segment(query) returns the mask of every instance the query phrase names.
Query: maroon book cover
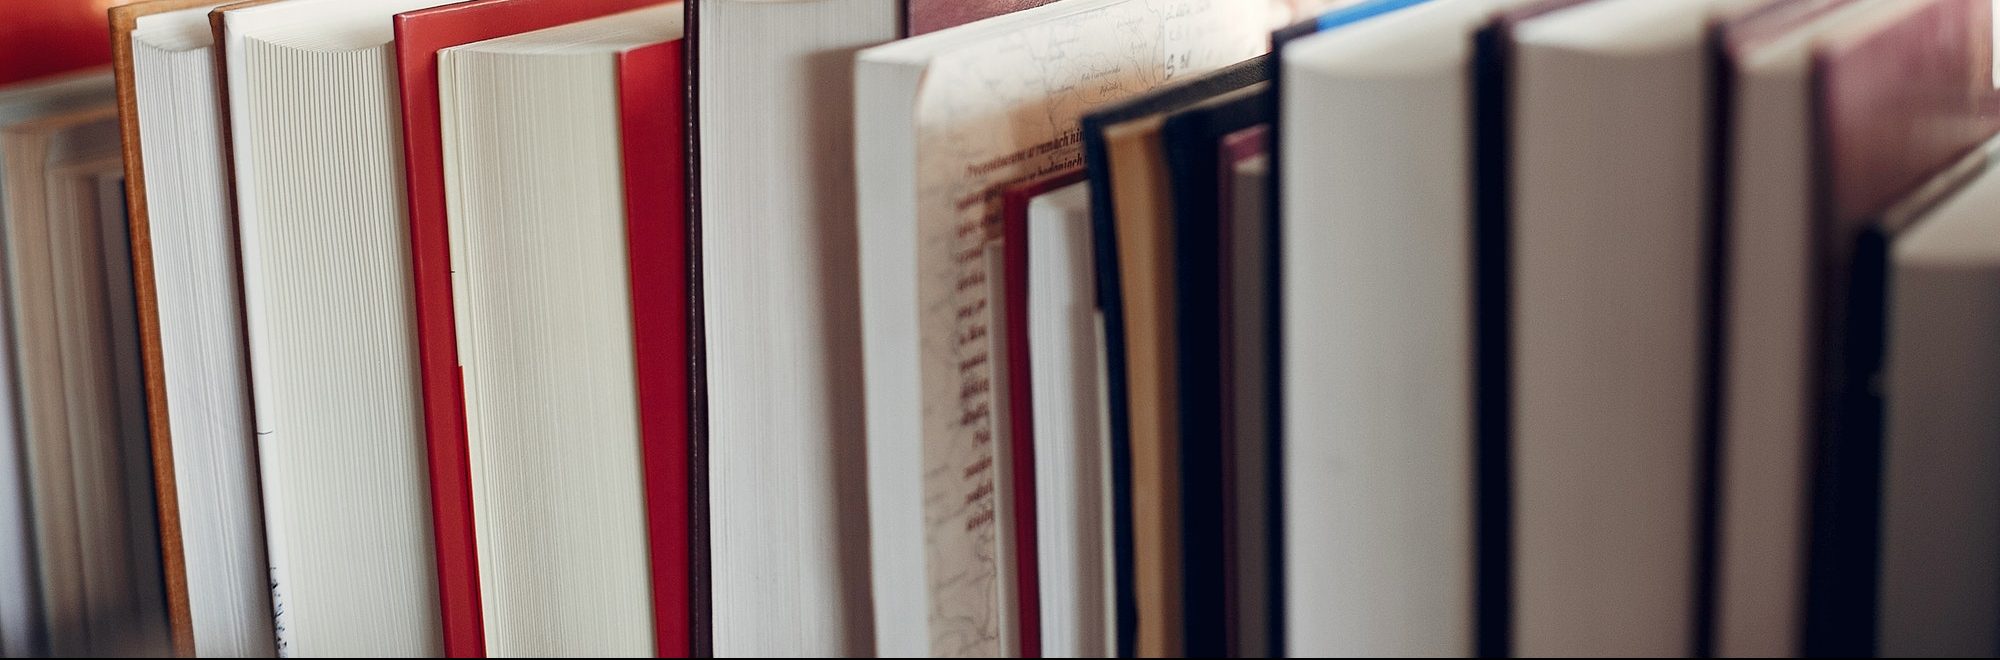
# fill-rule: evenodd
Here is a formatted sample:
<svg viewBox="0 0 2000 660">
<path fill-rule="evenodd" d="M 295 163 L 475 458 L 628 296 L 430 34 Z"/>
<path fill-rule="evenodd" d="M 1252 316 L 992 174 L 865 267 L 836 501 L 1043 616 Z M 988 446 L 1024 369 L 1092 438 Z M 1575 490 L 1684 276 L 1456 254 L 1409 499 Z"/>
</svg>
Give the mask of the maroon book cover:
<svg viewBox="0 0 2000 660">
<path fill-rule="evenodd" d="M 1879 389 L 1873 385 L 1881 366 L 1886 245 L 1895 228 L 1881 225 L 1887 214 L 2000 129 L 2000 97 L 1993 82 L 1993 10 L 1991 0 L 1899 0 L 1826 36 L 1814 49 L 1816 244 L 1819 367 L 1816 436 L 1821 440 L 1815 467 L 1805 618 L 1805 655 L 1872 655 L 1875 649 L 1876 583 L 1853 577 L 1873 575 L 1878 565 L 1882 409 Z"/>
<path fill-rule="evenodd" d="M 907 36 L 914 36 L 948 28 L 1003 14 L 1047 4 L 1053 0 L 908 0 L 905 27 Z"/>
<path fill-rule="evenodd" d="M 1242 471 L 1253 466 L 1238 465 L 1241 442 L 1252 441 L 1237 434 L 1240 425 L 1239 390 L 1262 385 L 1239 381 L 1239 354 L 1236 348 L 1249 338 L 1239 337 L 1237 320 L 1244 314 L 1260 314 L 1262 305 L 1241 311 L 1232 293 L 1240 290 L 1243 268 L 1262 268 L 1262 264 L 1238 264 L 1236 256 L 1243 241 L 1265 241 L 1263 227 L 1240 227 L 1235 220 L 1240 203 L 1248 200 L 1238 200 L 1237 171 L 1244 163 L 1268 155 L 1270 126 L 1268 122 L 1227 134 L 1217 144 L 1220 166 L 1217 172 L 1217 290 L 1222 293 L 1218 330 L 1220 366 L 1219 400 L 1223 497 L 1224 501 L 1222 559 L 1224 574 L 1224 611 L 1231 615 L 1225 623 L 1225 646 L 1232 654 L 1247 655 L 1272 648 L 1246 649 L 1248 638 L 1264 639 L 1269 635 L 1244 629 L 1249 625 L 1270 626 L 1268 621 L 1245 621 L 1245 610 L 1256 610 L 1266 616 L 1278 615 L 1268 607 L 1269 593 L 1245 594 L 1245 566 L 1260 564 L 1260 558 L 1242 556 L 1245 549 L 1240 541 L 1246 527 L 1267 528 L 1239 518 L 1236 504 L 1246 498 L 1263 494 L 1240 492 L 1250 486 L 1241 482 Z"/>
<path fill-rule="evenodd" d="M 1036 197 L 1082 181 L 1085 174 L 1079 169 L 1013 185 L 1003 192 L 1002 212 L 1003 216 L 1004 292 L 1003 308 L 1006 349 L 1009 426 L 1014 481 L 1013 486 L 1017 598 L 1021 657 L 1041 657 L 1035 465 L 1031 372 L 1028 333 L 1028 206 Z"/>
</svg>

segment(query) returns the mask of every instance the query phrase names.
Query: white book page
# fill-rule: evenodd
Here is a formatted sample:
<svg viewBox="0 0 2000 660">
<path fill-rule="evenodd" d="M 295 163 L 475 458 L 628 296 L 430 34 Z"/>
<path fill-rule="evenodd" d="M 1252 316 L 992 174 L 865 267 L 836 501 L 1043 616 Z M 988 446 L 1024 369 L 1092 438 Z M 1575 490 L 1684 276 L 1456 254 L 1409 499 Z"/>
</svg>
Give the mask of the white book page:
<svg viewBox="0 0 2000 660">
<path fill-rule="evenodd" d="M 1001 274 L 987 272 L 984 247 L 999 240 L 999 191 L 1006 186 L 1082 165 L 1079 118 L 1097 107 L 1257 55 L 1266 43 L 1264 12 L 1245 10 L 1262 4 L 1223 0 L 1130 0 L 1066 16 L 942 54 L 931 61 L 917 104 L 917 224 L 923 427 L 924 509 L 932 652 L 937 655 L 995 655 L 1003 650 L 996 545 L 1002 538 L 995 523 L 995 436 L 994 361 L 984 337 L 996 331 L 994 305 L 982 283 Z"/>
</svg>

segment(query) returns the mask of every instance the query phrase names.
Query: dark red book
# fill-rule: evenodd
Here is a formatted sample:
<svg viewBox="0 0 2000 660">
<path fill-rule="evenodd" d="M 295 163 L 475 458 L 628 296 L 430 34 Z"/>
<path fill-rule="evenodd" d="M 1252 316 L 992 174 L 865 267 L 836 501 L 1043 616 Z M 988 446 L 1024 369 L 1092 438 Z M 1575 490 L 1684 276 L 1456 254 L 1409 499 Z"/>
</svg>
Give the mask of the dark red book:
<svg viewBox="0 0 2000 660">
<path fill-rule="evenodd" d="M 1003 192 L 1004 318 L 1011 452 L 1013 483 L 1017 600 L 1021 657 L 1041 657 L 1035 464 L 1030 347 L 1028 339 L 1028 207 L 1033 198 L 1082 181 L 1085 174 L 1079 169 L 1011 186 Z"/>
<path fill-rule="evenodd" d="M 1054 0 L 908 0 L 906 27 L 909 36 L 914 36 L 1020 10 L 1047 4 Z"/>
<path fill-rule="evenodd" d="M 1806 656 L 1873 655 L 1876 651 L 1877 580 L 1853 578 L 1876 575 L 1880 565 L 1880 509 L 1883 413 L 1880 383 L 1884 345 L 1888 240 L 1904 219 L 1886 216 L 2000 129 L 2000 96 L 1993 83 L 1993 8 L 1990 0 L 1898 0 L 1868 17 L 1820 38 L 1813 53 L 1816 203 L 1817 357 L 1816 455 L 1804 619 Z"/>
<path fill-rule="evenodd" d="M 655 0 L 476 0 L 399 14 L 394 23 L 401 90 L 413 277 L 429 457 L 440 596 L 446 654 L 456 657 L 484 657 L 485 648 L 462 381 L 456 340 L 442 142 L 437 53 L 442 49 L 603 16 L 659 3 Z M 650 71 L 673 86 L 654 99 L 663 106 L 653 111 L 673 116 L 673 135 L 679 135 L 679 55 L 637 55 L 636 59 L 671 59 L 672 71 L 658 72 L 659 61 L 622 69 Z M 652 193 L 680 199 L 683 182 L 674 177 L 670 183 L 655 183 Z M 657 473 L 650 432 L 646 455 L 649 492 Z M 646 289 L 635 287 L 634 296 L 655 294 L 674 279 L 652 281 Z M 674 164 L 646 163 L 654 167 L 682 168 L 679 144 L 671 141 Z M 648 326 L 635 318 L 635 336 L 646 347 Z M 641 383 L 648 382 L 646 350 L 641 350 Z M 651 429 L 652 416 L 642 414 L 642 429 Z M 681 571 L 656 571 L 656 576 L 686 575 Z M 642 263 L 651 268 L 653 261 L 634 259 L 635 274 Z M 662 654 L 683 647 L 660 644 Z M 656 616 L 666 617 L 670 610 L 656 609 Z M 624 121 L 635 121 L 629 106 Z M 684 553 L 686 543 L 674 544 Z"/>
<path fill-rule="evenodd" d="M 106 11 L 111 6 L 125 4 L 131 0 L 4 0 L 0 5 L 0 86 L 61 73 L 110 63 L 112 58 L 109 24 Z"/>
</svg>

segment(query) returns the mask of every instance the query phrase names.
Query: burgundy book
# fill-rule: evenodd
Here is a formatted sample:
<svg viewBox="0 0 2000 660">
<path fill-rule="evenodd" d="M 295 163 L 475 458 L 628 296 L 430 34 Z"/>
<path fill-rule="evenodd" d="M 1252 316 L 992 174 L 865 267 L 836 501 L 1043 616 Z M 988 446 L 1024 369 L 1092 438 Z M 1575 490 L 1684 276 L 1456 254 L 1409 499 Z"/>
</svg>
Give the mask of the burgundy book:
<svg viewBox="0 0 2000 660">
<path fill-rule="evenodd" d="M 1822 38 L 1813 52 L 1816 140 L 1817 253 L 1820 361 L 1817 433 L 1821 443 L 1815 471 L 1807 581 L 1805 655 L 1872 655 L 1875 649 L 1876 572 L 1878 564 L 1882 405 L 1874 379 L 1881 365 L 1886 243 L 1892 228 L 1880 224 L 1887 212 L 2000 129 L 2000 98 L 1993 83 L 1993 10 L 1991 0 L 1899 0 Z"/>
<path fill-rule="evenodd" d="M 1263 253 L 1269 229 L 1265 227 L 1268 185 L 1253 191 L 1242 188 L 1238 170 L 1252 161 L 1268 157 L 1270 124 L 1266 122 L 1228 133 L 1218 140 L 1215 251 L 1217 287 L 1220 297 L 1217 322 L 1219 377 L 1223 515 L 1222 569 L 1224 573 L 1225 649 L 1237 656 L 1269 655 L 1276 651 L 1275 571 L 1281 551 L 1269 532 L 1279 523 L 1277 507 L 1267 505 L 1276 498 L 1275 480 L 1265 476 L 1277 466 L 1271 444 L 1255 452 L 1265 456 L 1260 465 L 1241 465 L 1245 442 L 1270 442 L 1268 417 L 1251 408 L 1252 391 L 1262 394 L 1271 377 L 1264 336 L 1244 336 L 1252 326 L 1262 326 L 1268 312 L 1264 301 L 1272 297 L 1264 276 L 1265 263 L 1252 262 L 1252 253 L 1269 260 Z M 1266 295 L 1256 298 L 1235 296 L 1252 288 Z M 1255 519 L 1241 515 L 1255 509 L 1264 512 Z"/>
<path fill-rule="evenodd" d="M 907 0 L 907 10 L 905 28 L 908 36 L 915 36 L 1049 3 L 1053 0 Z"/>
<path fill-rule="evenodd" d="M 1028 323 L 1028 207 L 1034 198 L 1082 181 L 1085 173 L 1078 169 L 1017 184 L 1004 190 L 1002 204 L 1004 267 L 1004 297 L 1003 304 L 1010 434 L 1015 522 L 1017 598 L 1021 657 L 1041 657 L 1035 465 L 1031 369 Z"/>
</svg>

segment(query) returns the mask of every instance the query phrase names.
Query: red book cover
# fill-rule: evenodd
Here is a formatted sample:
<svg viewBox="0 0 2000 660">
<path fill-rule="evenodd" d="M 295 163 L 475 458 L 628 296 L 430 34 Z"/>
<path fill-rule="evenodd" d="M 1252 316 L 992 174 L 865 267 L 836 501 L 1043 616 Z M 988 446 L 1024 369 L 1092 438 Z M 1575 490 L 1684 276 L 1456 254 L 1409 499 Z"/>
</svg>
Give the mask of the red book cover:
<svg viewBox="0 0 2000 660">
<path fill-rule="evenodd" d="M 107 9 L 127 3 L 133 0 L 0 0 L 0 86 L 109 63 L 112 57 Z"/>
<path fill-rule="evenodd" d="M 394 21 L 403 121 L 413 274 L 425 420 L 431 472 L 431 491 L 445 652 L 452 657 L 483 657 L 485 652 L 463 391 L 456 342 L 443 162 L 437 54 L 441 49 L 593 18 L 655 4 L 659 0 L 476 0 L 399 14 Z"/>
<path fill-rule="evenodd" d="M 1020 639 L 1020 657 L 1041 657 L 1035 463 L 1031 373 L 1028 334 L 1028 207 L 1033 198 L 1084 180 L 1084 171 L 1075 170 L 1012 186 L 1003 192 L 1004 322 L 1012 470 L 1014 476 L 1013 493 L 1018 616 Z"/>
<path fill-rule="evenodd" d="M 686 368 L 689 362 L 689 248 L 687 231 L 684 69 L 684 41 L 678 40 L 627 51 L 620 55 L 620 100 L 628 243 L 642 453 L 646 490 L 657 654 L 663 657 L 689 657 L 692 653 L 690 542 L 690 475 L 691 390 Z"/>
</svg>

